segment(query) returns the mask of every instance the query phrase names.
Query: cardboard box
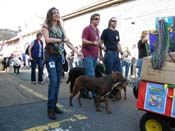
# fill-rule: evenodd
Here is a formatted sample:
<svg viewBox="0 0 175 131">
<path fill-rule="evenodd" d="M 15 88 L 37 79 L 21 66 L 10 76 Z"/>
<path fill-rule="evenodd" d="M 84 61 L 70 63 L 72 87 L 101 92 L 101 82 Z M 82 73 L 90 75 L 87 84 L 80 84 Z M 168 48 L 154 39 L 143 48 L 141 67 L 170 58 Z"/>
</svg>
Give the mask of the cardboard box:
<svg viewBox="0 0 175 131">
<path fill-rule="evenodd" d="M 143 60 L 141 75 L 141 79 L 144 80 L 154 82 L 169 84 L 175 84 L 175 63 L 171 62 L 169 62 L 167 61 L 164 67 L 160 70 L 156 70 L 152 68 L 151 57 L 145 57 Z"/>
</svg>

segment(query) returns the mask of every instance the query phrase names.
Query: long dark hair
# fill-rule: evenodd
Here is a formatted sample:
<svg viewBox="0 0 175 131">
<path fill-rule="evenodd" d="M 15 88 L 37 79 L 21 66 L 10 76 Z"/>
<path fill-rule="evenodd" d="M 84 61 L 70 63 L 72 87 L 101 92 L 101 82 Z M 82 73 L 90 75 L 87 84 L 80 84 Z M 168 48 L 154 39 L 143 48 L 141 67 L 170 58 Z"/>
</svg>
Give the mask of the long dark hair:
<svg viewBox="0 0 175 131">
<path fill-rule="evenodd" d="M 45 22 L 48 26 L 49 27 L 53 26 L 52 25 L 52 20 L 53 10 L 57 10 L 58 12 L 58 9 L 54 7 L 52 7 L 52 8 L 48 10 Z M 61 22 L 59 20 L 57 23 L 60 28 L 62 27 L 61 24 Z"/>
<path fill-rule="evenodd" d="M 113 18 L 110 18 L 108 24 L 108 29 L 111 25 L 111 23 L 114 18 L 115 20 L 115 17 L 111 17 Z"/>
</svg>

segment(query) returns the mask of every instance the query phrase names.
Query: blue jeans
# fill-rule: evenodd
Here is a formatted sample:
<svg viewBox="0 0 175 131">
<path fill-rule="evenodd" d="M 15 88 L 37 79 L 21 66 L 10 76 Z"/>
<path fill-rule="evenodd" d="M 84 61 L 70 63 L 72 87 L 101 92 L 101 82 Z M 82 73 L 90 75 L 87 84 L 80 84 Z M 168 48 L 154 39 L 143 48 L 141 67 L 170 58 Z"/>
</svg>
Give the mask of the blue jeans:
<svg viewBox="0 0 175 131">
<path fill-rule="evenodd" d="M 97 58 L 89 57 L 85 57 L 84 59 L 84 63 L 85 73 L 86 75 L 91 77 L 95 77 L 95 70 L 97 63 Z M 87 90 L 85 90 L 84 93 L 86 96 L 88 94 Z M 96 93 L 94 92 L 93 91 L 92 96 L 96 96 Z"/>
<path fill-rule="evenodd" d="M 127 61 L 122 61 L 122 68 L 124 65 L 125 69 L 125 78 L 128 78 L 129 69 L 130 67 L 130 63 Z M 123 73 L 123 70 L 122 71 Z"/>
<path fill-rule="evenodd" d="M 97 63 L 97 58 L 89 57 L 85 57 L 84 60 L 84 66 L 86 75 L 90 76 L 91 77 L 95 77 L 95 70 Z"/>
<path fill-rule="evenodd" d="M 134 81 L 133 85 L 134 84 L 133 86 L 137 88 L 137 90 L 139 85 L 140 79 L 140 77 L 139 77 Z"/>
<path fill-rule="evenodd" d="M 78 66 L 84 68 L 83 61 L 84 60 L 80 59 L 78 61 Z"/>
<path fill-rule="evenodd" d="M 46 64 L 47 70 L 49 75 L 50 83 L 49 81 L 48 96 L 48 105 L 47 103 L 48 109 L 54 109 L 56 106 L 58 97 L 59 89 L 62 73 L 62 57 L 60 56 L 51 56 L 48 58 L 48 62 Z"/>
<path fill-rule="evenodd" d="M 36 81 L 36 65 L 38 65 L 38 80 L 40 83 L 43 79 L 42 80 L 43 70 L 43 59 L 41 58 L 33 58 L 33 60 L 31 62 L 31 81 L 33 81 L 31 82 Z"/>
<path fill-rule="evenodd" d="M 140 76 L 142 68 L 142 65 L 143 59 L 141 58 L 140 57 L 137 61 L 138 74 L 138 79 Z"/>
<path fill-rule="evenodd" d="M 106 53 L 105 51 L 104 62 L 106 70 L 106 74 L 112 74 L 112 72 L 117 71 L 122 73 L 122 69 L 118 53 L 117 52 L 107 51 Z"/>
</svg>

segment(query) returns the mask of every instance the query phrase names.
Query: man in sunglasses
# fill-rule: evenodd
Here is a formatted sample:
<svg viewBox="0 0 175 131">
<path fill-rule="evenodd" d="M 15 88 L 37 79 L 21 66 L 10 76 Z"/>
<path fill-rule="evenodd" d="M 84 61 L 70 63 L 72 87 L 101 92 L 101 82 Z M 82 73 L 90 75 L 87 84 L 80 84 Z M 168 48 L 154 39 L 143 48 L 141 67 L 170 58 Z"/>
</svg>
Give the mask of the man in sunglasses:
<svg viewBox="0 0 175 131">
<path fill-rule="evenodd" d="M 82 52 L 84 56 L 84 61 L 83 59 L 86 76 L 87 75 L 91 77 L 95 77 L 95 68 L 97 63 L 99 47 L 99 31 L 97 27 L 99 25 L 100 19 L 100 15 L 98 14 L 93 14 L 90 18 L 90 25 L 89 25 L 86 27 L 84 29 L 82 33 Z M 87 90 L 84 90 L 83 93 L 83 97 L 86 98 L 90 98 Z M 93 97 L 95 97 L 95 93 L 92 93 Z"/>
<path fill-rule="evenodd" d="M 115 71 L 122 72 L 122 69 L 119 57 L 119 51 L 122 55 L 123 54 L 120 43 L 119 44 L 120 38 L 119 33 L 116 29 L 117 23 L 117 21 L 115 17 L 113 17 L 109 20 L 108 27 L 108 28 L 103 30 L 101 37 L 101 42 L 104 43 L 105 49 L 104 62 L 106 70 L 106 74 L 110 74 Z"/>
</svg>

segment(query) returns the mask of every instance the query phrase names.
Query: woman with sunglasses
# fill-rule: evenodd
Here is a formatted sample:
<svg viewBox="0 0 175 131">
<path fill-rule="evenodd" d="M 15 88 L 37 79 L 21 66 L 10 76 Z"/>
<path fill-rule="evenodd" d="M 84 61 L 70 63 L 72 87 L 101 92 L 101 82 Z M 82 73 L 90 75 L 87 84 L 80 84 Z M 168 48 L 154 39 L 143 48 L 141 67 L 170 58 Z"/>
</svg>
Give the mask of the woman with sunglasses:
<svg viewBox="0 0 175 131">
<path fill-rule="evenodd" d="M 63 112 L 56 106 L 57 102 L 59 89 L 61 77 L 62 75 L 62 67 L 65 61 L 64 58 L 64 43 L 71 49 L 75 51 L 79 56 L 83 57 L 83 55 L 72 46 L 67 38 L 64 30 L 61 24 L 60 19 L 60 15 L 58 9 L 57 9 L 54 7 L 48 10 L 46 18 L 45 23 L 43 26 L 42 30 L 45 40 L 46 44 L 45 51 L 45 59 L 47 70 L 49 74 L 49 79 L 50 79 L 48 91 L 48 101 L 47 105 L 48 113 L 48 117 L 51 119 L 56 120 L 57 118 L 56 114 L 62 114 Z"/>
</svg>

